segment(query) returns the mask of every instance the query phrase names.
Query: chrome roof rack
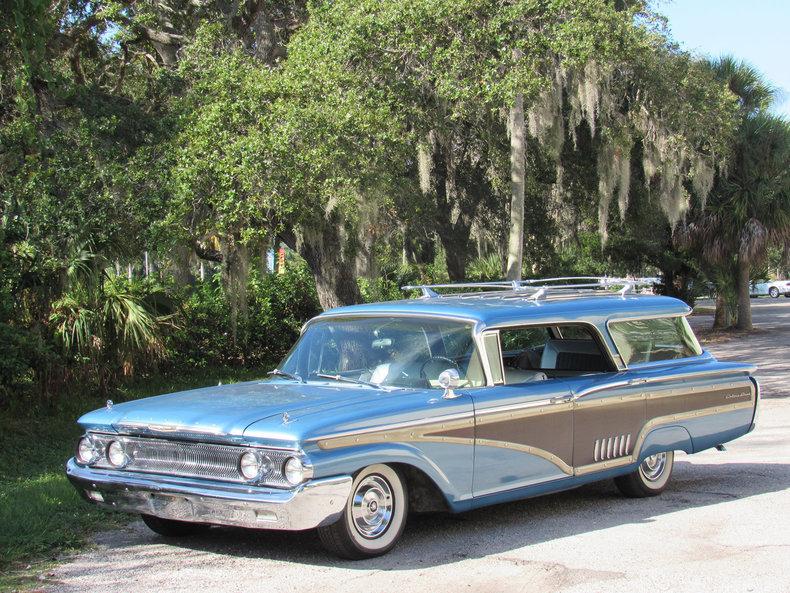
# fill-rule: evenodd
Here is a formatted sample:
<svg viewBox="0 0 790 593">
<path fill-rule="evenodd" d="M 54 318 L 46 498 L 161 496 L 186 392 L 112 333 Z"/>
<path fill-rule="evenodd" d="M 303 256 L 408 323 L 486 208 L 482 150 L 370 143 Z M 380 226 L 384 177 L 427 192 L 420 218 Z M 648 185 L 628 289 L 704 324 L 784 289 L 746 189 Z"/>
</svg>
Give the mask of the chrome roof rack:
<svg viewBox="0 0 790 593">
<path fill-rule="evenodd" d="M 507 281 L 469 282 L 402 286 L 402 290 L 420 290 L 422 299 L 441 298 L 497 297 L 504 298 L 522 298 L 530 300 L 537 300 L 545 298 L 551 294 L 566 296 L 578 294 L 588 294 L 592 292 L 614 294 L 613 288 L 620 287 L 616 294 L 624 295 L 640 287 L 653 285 L 653 281 L 646 279 L 633 279 L 613 277 L 578 276 L 576 277 L 560 277 Z M 476 289 L 476 292 L 459 292 L 440 294 L 437 289 L 452 289 L 457 290 Z"/>
</svg>

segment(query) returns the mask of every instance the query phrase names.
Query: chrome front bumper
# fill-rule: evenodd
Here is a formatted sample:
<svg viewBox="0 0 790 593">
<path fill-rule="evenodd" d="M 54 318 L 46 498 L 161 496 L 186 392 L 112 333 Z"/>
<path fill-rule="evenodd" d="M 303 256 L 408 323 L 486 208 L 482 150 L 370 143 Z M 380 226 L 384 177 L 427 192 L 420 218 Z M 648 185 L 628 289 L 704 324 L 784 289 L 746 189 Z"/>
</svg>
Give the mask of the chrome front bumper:
<svg viewBox="0 0 790 593">
<path fill-rule="evenodd" d="M 181 478 L 177 477 L 91 468 L 78 465 L 72 457 L 66 464 L 66 475 L 85 500 L 100 506 L 126 512 L 146 514 L 174 520 L 263 529 L 302 530 L 330 524 L 339 518 L 350 495 L 352 478 L 347 475 L 311 480 L 291 490 Z"/>
</svg>

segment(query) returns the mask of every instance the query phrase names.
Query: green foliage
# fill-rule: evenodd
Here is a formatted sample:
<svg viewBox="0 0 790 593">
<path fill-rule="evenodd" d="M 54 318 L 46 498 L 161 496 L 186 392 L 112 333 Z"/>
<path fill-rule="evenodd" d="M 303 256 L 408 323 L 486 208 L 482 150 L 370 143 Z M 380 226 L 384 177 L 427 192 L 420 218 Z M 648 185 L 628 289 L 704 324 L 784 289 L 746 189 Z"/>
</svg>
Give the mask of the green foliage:
<svg viewBox="0 0 790 593">
<path fill-rule="evenodd" d="M 191 369 L 245 366 L 249 368 L 266 368 L 276 364 L 296 341 L 303 323 L 320 312 L 313 280 L 303 263 L 296 262 L 288 265 L 284 274 L 253 275 L 249 282 L 248 291 L 251 313 L 238 329 L 239 337 L 235 344 L 230 338 L 230 304 L 218 279 L 198 285 L 185 300 L 178 315 L 176 329 L 167 336 L 165 368 L 178 372 L 187 372 Z"/>
<path fill-rule="evenodd" d="M 739 312 L 747 312 L 750 306 L 747 283 L 755 267 L 763 263 L 772 245 L 784 245 L 790 236 L 790 122 L 767 111 L 776 93 L 755 69 L 730 57 L 724 57 L 710 63 L 708 67 L 712 74 L 725 84 L 739 104 L 737 126 L 731 147 L 732 152 L 727 169 L 716 177 L 711 195 L 704 208 L 697 209 L 680 235 L 681 242 L 693 250 L 709 272 L 710 279 L 716 284 L 721 306 L 734 310 L 737 297 Z M 736 282 L 735 273 L 739 268 L 744 271 Z M 749 329 L 749 321 L 742 323 L 744 329 Z"/>
<path fill-rule="evenodd" d="M 471 281 L 495 281 L 503 279 L 502 261 L 500 256 L 494 253 L 487 256 L 478 258 L 472 261 L 467 267 L 467 278 Z"/>
<path fill-rule="evenodd" d="M 52 351 L 51 345 L 44 340 L 41 335 L 5 322 L 0 322 L 0 404 L 8 402 L 15 396 L 33 391 L 38 387 L 37 382 L 43 374 L 55 364 L 58 359 L 57 355 Z"/>
</svg>

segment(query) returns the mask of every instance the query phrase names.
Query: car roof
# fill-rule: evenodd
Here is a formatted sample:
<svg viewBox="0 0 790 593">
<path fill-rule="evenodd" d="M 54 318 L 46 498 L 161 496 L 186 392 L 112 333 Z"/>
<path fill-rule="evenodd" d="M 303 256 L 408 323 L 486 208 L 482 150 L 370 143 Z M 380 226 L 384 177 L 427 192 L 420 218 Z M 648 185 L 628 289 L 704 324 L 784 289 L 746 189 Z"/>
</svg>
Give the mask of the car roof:
<svg viewBox="0 0 790 593">
<path fill-rule="evenodd" d="M 401 315 L 432 316 L 465 320 L 488 327 L 510 325 L 514 323 L 564 323 L 577 321 L 598 324 L 611 319 L 658 316 L 675 316 L 688 314 L 692 310 L 682 300 L 664 296 L 614 293 L 601 291 L 599 294 L 569 295 L 555 295 L 548 298 L 536 299 L 514 293 L 498 293 L 484 292 L 363 304 L 332 309 L 321 314 L 316 319 L 340 316 L 397 316 Z"/>
</svg>

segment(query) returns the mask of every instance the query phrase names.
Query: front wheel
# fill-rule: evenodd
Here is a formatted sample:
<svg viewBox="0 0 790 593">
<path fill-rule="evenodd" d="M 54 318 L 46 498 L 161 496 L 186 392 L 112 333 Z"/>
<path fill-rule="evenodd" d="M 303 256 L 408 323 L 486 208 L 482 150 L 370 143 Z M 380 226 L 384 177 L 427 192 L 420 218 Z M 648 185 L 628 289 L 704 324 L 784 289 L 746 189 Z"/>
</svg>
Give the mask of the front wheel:
<svg viewBox="0 0 790 593">
<path fill-rule="evenodd" d="M 656 454 L 646 458 L 640 465 L 637 470 L 629 474 L 615 478 L 615 483 L 618 488 L 625 496 L 637 498 L 655 496 L 663 492 L 667 485 L 672 473 L 674 458 L 674 452 L 670 451 Z"/>
<path fill-rule="evenodd" d="M 769 290 L 769 294 L 771 298 L 778 298 L 779 296 L 779 292 L 778 288 L 772 286 Z"/>
<path fill-rule="evenodd" d="M 397 471 L 386 465 L 372 465 L 362 470 L 356 477 L 352 486 L 352 492 L 341 517 L 333 524 L 318 528 L 318 533 L 322 543 L 327 550 L 341 557 L 351 559 L 363 559 L 383 555 L 394 547 L 404 528 L 408 511 L 408 495 L 406 483 Z"/>
</svg>

